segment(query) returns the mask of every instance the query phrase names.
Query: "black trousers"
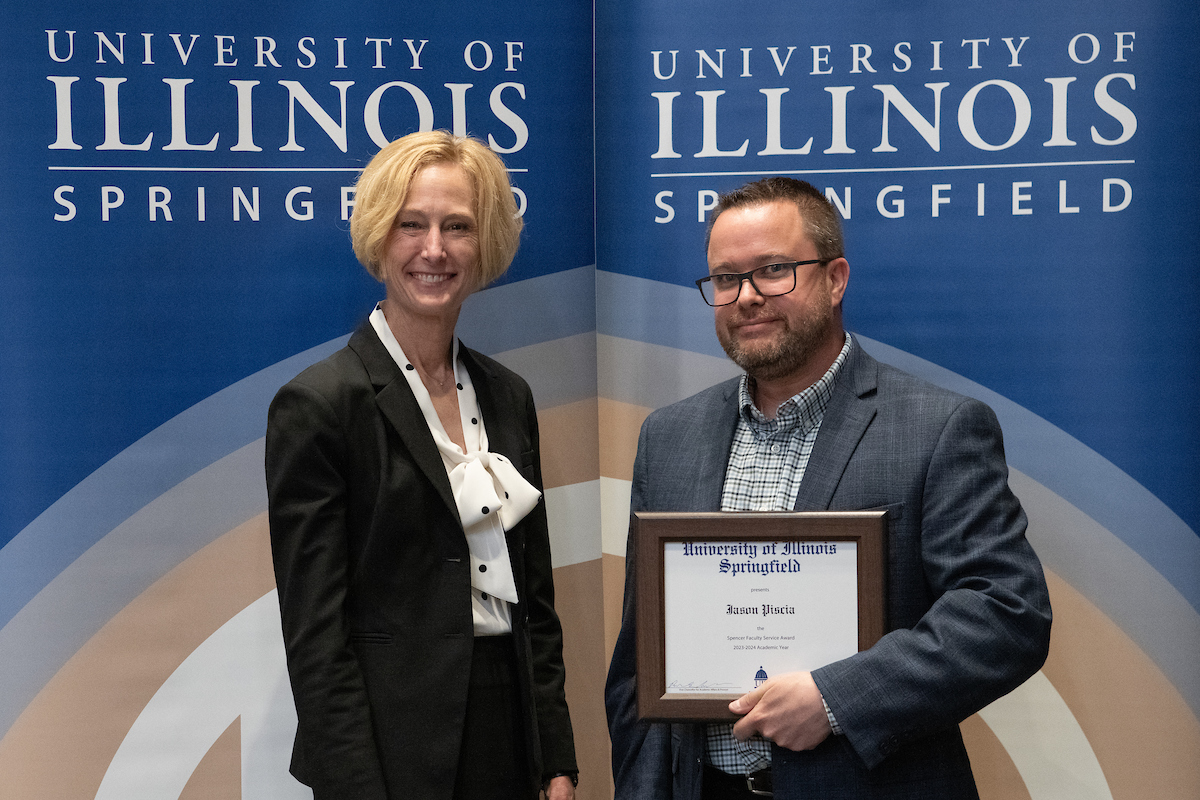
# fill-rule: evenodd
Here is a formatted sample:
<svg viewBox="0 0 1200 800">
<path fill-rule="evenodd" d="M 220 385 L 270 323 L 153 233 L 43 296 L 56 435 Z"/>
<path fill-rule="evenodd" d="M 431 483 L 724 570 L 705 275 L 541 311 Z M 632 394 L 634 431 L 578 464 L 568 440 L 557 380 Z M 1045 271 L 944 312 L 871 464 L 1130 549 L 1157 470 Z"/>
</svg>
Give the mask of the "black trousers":
<svg viewBox="0 0 1200 800">
<path fill-rule="evenodd" d="M 534 800 L 538 792 L 530 783 L 523 719 L 519 696 L 516 661 L 512 636 L 482 636 L 474 639 L 467 708 L 454 793 L 455 800 Z"/>
</svg>

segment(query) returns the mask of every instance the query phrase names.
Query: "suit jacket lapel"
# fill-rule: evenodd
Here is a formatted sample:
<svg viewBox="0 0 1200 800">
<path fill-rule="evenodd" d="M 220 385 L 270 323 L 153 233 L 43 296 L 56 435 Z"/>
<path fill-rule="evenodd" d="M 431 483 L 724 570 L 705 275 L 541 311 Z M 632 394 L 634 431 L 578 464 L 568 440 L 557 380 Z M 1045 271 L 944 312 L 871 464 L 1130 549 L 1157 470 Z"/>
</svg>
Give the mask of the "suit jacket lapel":
<svg viewBox="0 0 1200 800">
<path fill-rule="evenodd" d="M 506 389 L 494 372 L 475 358 L 472 352 L 459 341 L 459 356 L 471 377 L 480 411 L 488 435 L 489 451 L 502 454 L 515 464 L 520 464 L 520 450 L 519 435 L 522 428 L 522 421 L 513 418 L 514 404 L 497 395 Z"/>
<path fill-rule="evenodd" d="M 393 427 L 411 454 L 414 462 L 431 483 L 455 519 L 461 524 L 457 507 L 441 456 L 430 432 L 424 416 L 404 376 L 368 322 L 361 326 L 350 339 L 349 347 L 358 354 L 376 390 L 376 402 L 381 413 Z"/>
<path fill-rule="evenodd" d="M 827 510 L 848 463 L 876 413 L 875 395 L 878 377 L 878 362 L 865 353 L 856 340 L 837 380 L 799 489 L 795 507 L 796 511 Z"/>
<path fill-rule="evenodd" d="M 734 379 L 725 384 L 722 391 L 714 396 L 712 409 L 706 409 L 696 416 L 706 422 L 700 433 L 706 446 L 699 449 L 697 462 L 684 478 L 694 488 L 693 502 L 686 508 L 704 511 L 719 511 L 732 442 L 740 414 L 738 406 L 739 392 L 739 379 Z"/>
</svg>

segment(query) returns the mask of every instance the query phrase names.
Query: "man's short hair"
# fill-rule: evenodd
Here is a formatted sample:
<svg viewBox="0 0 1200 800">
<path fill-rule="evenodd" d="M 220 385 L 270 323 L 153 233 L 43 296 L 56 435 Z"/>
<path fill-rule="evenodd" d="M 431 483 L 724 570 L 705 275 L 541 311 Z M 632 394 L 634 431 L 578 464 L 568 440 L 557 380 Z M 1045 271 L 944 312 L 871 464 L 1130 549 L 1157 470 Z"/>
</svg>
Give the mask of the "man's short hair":
<svg viewBox="0 0 1200 800">
<path fill-rule="evenodd" d="M 517 251 L 523 225 L 503 162 L 491 149 L 476 139 L 436 130 L 410 134 L 393 141 L 378 152 L 359 176 L 356 186 L 355 206 L 350 221 L 350 234 L 355 255 L 372 276 L 381 281 L 380 262 L 397 214 L 406 201 L 412 180 L 421 169 L 436 164 L 455 164 L 465 171 L 474 189 L 473 210 L 478 226 L 480 259 L 475 277 L 482 288 L 507 271 Z"/>
<path fill-rule="evenodd" d="M 735 208 L 756 206 L 778 201 L 792 202 L 796 205 L 805 223 L 807 235 L 816 246 L 820 259 L 828 261 L 844 256 L 844 243 L 840 218 L 832 203 L 817 189 L 807 182 L 782 176 L 775 176 L 754 181 L 721 195 L 709 219 L 704 247 L 707 251 L 714 223 L 723 212 Z"/>
</svg>

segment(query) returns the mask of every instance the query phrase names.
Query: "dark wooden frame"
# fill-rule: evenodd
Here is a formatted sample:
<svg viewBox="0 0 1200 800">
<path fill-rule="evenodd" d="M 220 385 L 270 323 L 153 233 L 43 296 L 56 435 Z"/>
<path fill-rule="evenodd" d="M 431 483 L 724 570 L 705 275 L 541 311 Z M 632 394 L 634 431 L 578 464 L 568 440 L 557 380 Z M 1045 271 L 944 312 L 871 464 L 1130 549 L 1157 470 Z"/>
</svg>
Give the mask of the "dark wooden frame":
<svg viewBox="0 0 1200 800">
<path fill-rule="evenodd" d="M 664 542 L 851 541 L 857 543 L 858 630 L 860 652 L 874 645 L 885 633 L 886 510 L 853 512 L 636 512 L 631 520 L 636 551 L 638 715 L 641 719 L 653 721 L 729 721 L 737 717 L 728 710 L 728 703 L 741 694 L 666 695 L 665 654 Z"/>
</svg>

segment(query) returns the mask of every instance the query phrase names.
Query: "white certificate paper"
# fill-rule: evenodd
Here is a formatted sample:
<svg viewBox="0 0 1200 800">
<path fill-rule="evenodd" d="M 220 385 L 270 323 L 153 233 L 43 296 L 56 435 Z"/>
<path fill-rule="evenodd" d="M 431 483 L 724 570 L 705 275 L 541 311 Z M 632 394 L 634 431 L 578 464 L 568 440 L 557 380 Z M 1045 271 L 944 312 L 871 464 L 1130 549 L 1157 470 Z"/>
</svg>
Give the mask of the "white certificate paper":
<svg viewBox="0 0 1200 800">
<path fill-rule="evenodd" d="M 771 676 L 793 671 L 809 671 L 854 654 L 859 651 L 857 543 L 852 541 L 668 541 L 663 543 L 664 619 L 666 695 L 739 695 L 751 690 Z"/>
</svg>

